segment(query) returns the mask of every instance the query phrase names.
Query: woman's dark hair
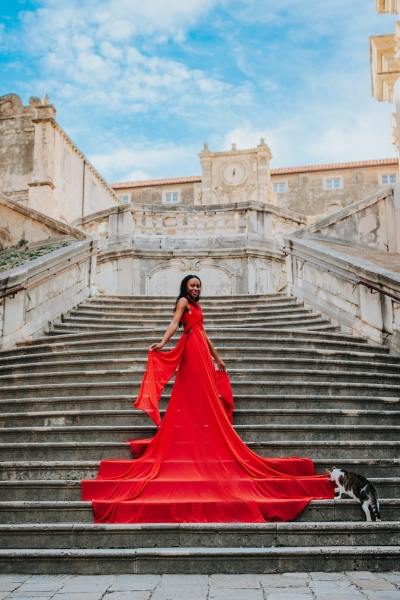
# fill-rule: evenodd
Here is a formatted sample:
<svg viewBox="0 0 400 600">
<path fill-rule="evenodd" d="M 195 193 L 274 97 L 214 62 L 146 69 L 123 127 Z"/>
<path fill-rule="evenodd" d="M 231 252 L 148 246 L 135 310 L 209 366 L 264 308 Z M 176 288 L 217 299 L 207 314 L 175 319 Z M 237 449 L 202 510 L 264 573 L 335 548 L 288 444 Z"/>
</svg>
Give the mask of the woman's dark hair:
<svg viewBox="0 0 400 600">
<path fill-rule="evenodd" d="M 195 278 L 200 282 L 200 286 L 202 286 L 201 280 L 198 276 L 189 274 L 189 275 L 185 276 L 181 282 L 180 287 L 180 291 L 175 304 L 175 309 L 173 310 L 176 310 L 176 306 L 178 302 L 181 298 L 187 298 L 188 302 L 193 305 L 197 304 L 189 297 L 188 296 L 187 284 L 190 279 Z M 196 301 L 200 301 L 200 296 L 201 294 L 200 293 Z"/>
</svg>

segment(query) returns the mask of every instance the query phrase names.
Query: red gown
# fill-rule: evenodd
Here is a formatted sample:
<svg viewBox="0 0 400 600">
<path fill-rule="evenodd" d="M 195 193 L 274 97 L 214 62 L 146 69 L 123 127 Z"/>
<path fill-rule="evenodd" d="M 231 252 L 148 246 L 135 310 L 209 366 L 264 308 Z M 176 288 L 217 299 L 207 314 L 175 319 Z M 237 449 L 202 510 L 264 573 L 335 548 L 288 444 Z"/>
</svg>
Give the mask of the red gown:
<svg viewBox="0 0 400 600">
<path fill-rule="evenodd" d="M 135 460 L 102 460 L 97 479 L 82 481 L 82 500 L 91 500 L 96 523 L 265 522 L 290 520 L 295 518 L 311 500 L 333 498 L 333 486 L 325 475 L 316 475 L 311 459 L 294 457 L 286 458 L 262 458 L 249 449 L 242 441 L 231 425 L 233 404 L 228 376 L 215 370 L 203 329 L 203 314 L 197 303 L 183 318 L 186 323 L 185 331 L 175 348 L 168 352 L 150 352 L 146 371 L 135 406 L 145 411 L 160 426 L 153 440 L 131 441 L 133 454 L 140 457 Z M 158 404 L 163 388 L 179 366 L 164 420 L 160 421 Z"/>
</svg>

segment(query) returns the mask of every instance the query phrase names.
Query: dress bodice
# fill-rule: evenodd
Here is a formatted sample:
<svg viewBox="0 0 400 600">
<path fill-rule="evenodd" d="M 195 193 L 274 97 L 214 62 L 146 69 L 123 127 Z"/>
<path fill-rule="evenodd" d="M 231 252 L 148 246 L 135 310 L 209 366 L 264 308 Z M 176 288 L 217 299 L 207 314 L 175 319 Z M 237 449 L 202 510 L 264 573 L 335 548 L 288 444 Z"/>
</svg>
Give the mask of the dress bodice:
<svg viewBox="0 0 400 600">
<path fill-rule="evenodd" d="M 190 312 L 184 312 L 184 313 L 181 318 L 181 322 L 185 323 L 186 324 L 188 323 L 196 317 L 196 321 L 202 324 L 204 320 L 202 311 L 201 306 L 197 303 L 195 304 L 190 304 L 191 314 L 188 313 Z"/>
</svg>

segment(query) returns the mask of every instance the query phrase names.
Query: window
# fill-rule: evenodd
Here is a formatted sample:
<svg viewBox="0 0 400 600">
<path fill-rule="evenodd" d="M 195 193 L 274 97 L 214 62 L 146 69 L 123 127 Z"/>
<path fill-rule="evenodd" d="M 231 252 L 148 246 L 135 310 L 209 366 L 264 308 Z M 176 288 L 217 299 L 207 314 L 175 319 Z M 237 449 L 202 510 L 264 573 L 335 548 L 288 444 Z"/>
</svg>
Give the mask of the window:
<svg viewBox="0 0 400 600">
<path fill-rule="evenodd" d="M 127 204 L 130 203 L 130 196 L 128 195 L 124 195 L 119 197 L 121 201 L 123 204 Z"/>
<path fill-rule="evenodd" d="M 168 203 L 178 203 L 180 199 L 180 194 L 177 190 L 176 192 L 166 192 L 164 198 L 165 202 Z"/>
<path fill-rule="evenodd" d="M 383 175 L 381 176 L 381 180 L 382 184 L 386 184 L 387 185 L 396 183 L 396 174 L 392 173 L 394 174 L 389 174 Z"/>
<path fill-rule="evenodd" d="M 91 198 L 90 203 L 93 209 L 97 210 L 98 192 L 98 186 L 94 183 L 92 183 L 91 192 Z"/>
<path fill-rule="evenodd" d="M 66 150 L 64 150 L 63 159 L 63 173 L 67 180 L 68 178 L 69 180 L 70 172 L 70 153 Z"/>
<path fill-rule="evenodd" d="M 274 192 L 277 193 L 284 193 L 287 191 L 286 188 L 286 182 L 282 182 L 280 183 L 275 183 L 273 184 Z"/>
<path fill-rule="evenodd" d="M 339 189 L 342 187 L 341 182 L 341 178 L 334 178 L 330 179 L 326 179 L 325 182 L 325 189 Z"/>
</svg>

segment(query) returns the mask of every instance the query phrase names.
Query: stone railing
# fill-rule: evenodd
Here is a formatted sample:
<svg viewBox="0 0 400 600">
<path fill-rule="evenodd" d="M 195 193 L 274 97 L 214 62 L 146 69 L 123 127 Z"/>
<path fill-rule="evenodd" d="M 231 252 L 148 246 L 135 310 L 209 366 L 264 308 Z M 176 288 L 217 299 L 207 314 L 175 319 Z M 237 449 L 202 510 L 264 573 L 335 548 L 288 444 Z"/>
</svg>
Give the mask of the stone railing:
<svg viewBox="0 0 400 600">
<path fill-rule="evenodd" d="M 42 331 L 44 327 L 79 303 L 95 291 L 94 284 L 94 278 L 96 267 L 97 241 L 90 238 L 72 243 L 67 247 L 63 247 L 51 253 L 28 262 L 23 265 L 0 274 L 0 349 L 10 348 L 21 342 Z"/>
<path fill-rule="evenodd" d="M 389 346 L 392 352 L 400 354 L 400 254 L 399 249 L 400 186 L 395 186 L 349 206 L 286 237 L 284 245 L 287 255 L 288 293 L 294 295 L 339 324 L 344 332 L 350 332 L 367 337 L 370 342 Z"/>
<path fill-rule="evenodd" d="M 130 205 L 115 208 L 97 213 L 76 221 L 75 225 L 84 229 L 88 233 L 104 240 L 122 239 L 127 236 L 131 236 L 138 241 L 142 238 L 151 238 L 165 236 L 171 236 L 175 238 L 186 238 L 228 237 L 246 235 L 269 239 L 279 238 L 305 224 L 305 220 L 302 216 L 285 209 L 280 209 L 272 205 L 255 202 L 245 202 L 229 205 L 193 206 L 162 206 Z"/>
</svg>

